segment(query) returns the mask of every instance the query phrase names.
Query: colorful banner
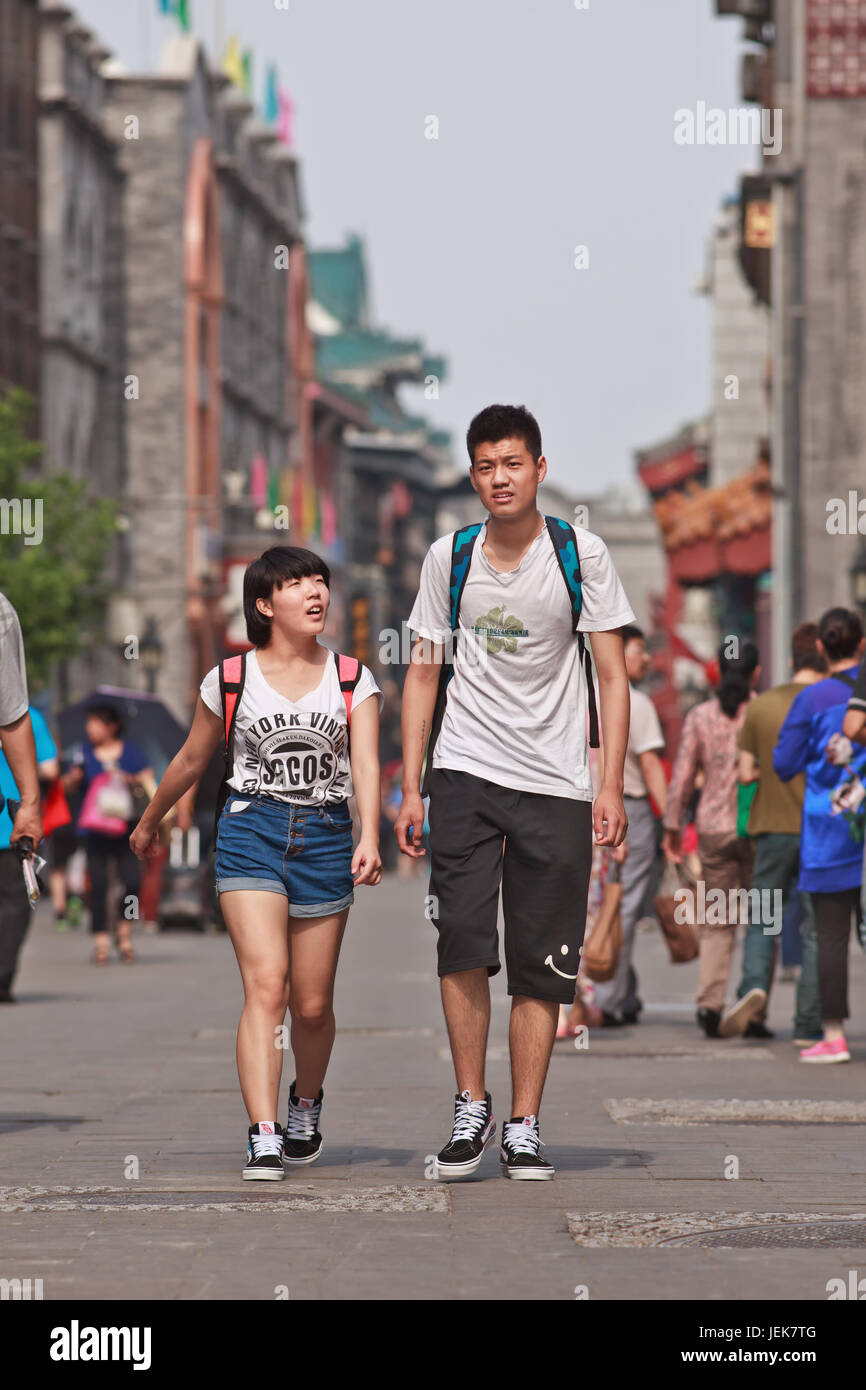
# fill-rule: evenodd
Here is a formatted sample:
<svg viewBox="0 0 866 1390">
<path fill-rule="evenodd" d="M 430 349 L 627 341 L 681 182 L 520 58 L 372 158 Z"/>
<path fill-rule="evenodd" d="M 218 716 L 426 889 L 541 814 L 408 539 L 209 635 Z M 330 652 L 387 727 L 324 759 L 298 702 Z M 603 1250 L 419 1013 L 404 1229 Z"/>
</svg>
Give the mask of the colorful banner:
<svg viewBox="0 0 866 1390">
<path fill-rule="evenodd" d="M 252 54 L 248 51 L 244 52 L 241 48 L 240 41 L 236 36 L 231 36 L 228 41 L 222 62 L 221 69 L 229 78 L 248 98 L 251 94 L 252 86 Z"/>
<path fill-rule="evenodd" d="M 158 0 L 160 13 L 173 16 L 181 26 L 185 32 L 190 32 L 191 22 L 189 0 Z"/>
<path fill-rule="evenodd" d="M 278 94 L 279 112 L 279 122 L 278 131 L 279 139 L 290 149 L 293 143 L 292 134 L 292 119 L 294 111 L 294 104 L 288 92 L 284 89 L 280 89 Z"/>
<path fill-rule="evenodd" d="M 263 112 L 264 120 L 270 125 L 275 125 L 279 117 L 280 111 L 277 67 L 272 63 L 267 67 Z"/>
</svg>

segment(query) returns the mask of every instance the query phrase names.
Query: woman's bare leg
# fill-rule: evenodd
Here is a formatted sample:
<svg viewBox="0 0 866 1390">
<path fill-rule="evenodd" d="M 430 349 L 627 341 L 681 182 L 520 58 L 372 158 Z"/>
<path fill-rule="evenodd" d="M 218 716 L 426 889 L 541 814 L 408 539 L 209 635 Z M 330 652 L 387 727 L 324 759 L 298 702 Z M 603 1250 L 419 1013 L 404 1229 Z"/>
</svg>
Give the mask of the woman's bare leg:
<svg viewBox="0 0 866 1390">
<path fill-rule="evenodd" d="M 291 1040 L 296 1066 L 296 1095 L 314 1100 L 323 1084 L 335 1036 L 335 1021 L 333 1009 L 334 982 L 342 939 L 348 915 L 347 909 L 340 913 L 325 917 L 289 919 L 289 932 Z"/>
<path fill-rule="evenodd" d="M 242 1095 L 251 1123 L 277 1119 L 283 1054 L 278 1031 L 285 1018 L 289 992 L 288 901 L 282 894 L 258 890 L 235 890 L 220 895 L 220 905 L 238 961 L 244 987 L 245 1001 L 237 1034 L 237 1066 Z"/>
</svg>

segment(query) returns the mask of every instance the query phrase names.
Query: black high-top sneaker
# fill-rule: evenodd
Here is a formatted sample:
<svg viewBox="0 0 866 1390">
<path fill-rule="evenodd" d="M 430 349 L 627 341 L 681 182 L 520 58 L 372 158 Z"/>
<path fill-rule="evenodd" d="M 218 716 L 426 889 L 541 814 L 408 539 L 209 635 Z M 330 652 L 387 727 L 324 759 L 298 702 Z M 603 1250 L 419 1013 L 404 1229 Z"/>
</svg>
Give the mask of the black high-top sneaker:
<svg viewBox="0 0 866 1390">
<path fill-rule="evenodd" d="M 264 1122 L 251 1127 L 248 1132 L 248 1150 L 247 1161 L 242 1171 L 242 1177 L 246 1179 L 271 1181 L 282 1180 L 284 1176 L 282 1160 L 283 1142 L 283 1131 L 278 1123 L 271 1124 Z"/>
<path fill-rule="evenodd" d="M 450 1140 L 437 1156 L 437 1177 L 446 1181 L 470 1175 L 480 1166 L 485 1150 L 495 1133 L 491 1096 L 486 1091 L 484 1101 L 473 1101 L 468 1089 L 455 1097 L 455 1114 Z"/>
<path fill-rule="evenodd" d="M 514 1117 L 503 1125 L 500 1161 L 502 1175 L 507 1178 L 544 1180 L 553 1178 L 555 1171 L 552 1164 L 542 1157 L 539 1150 L 543 1146 L 540 1138 L 538 1120 L 534 1115 L 522 1117 Z"/>
<path fill-rule="evenodd" d="M 314 1102 L 298 1099 L 296 1095 L 296 1082 L 292 1081 L 290 1088 L 287 1125 L 284 1134 L 283 1157 L 285 1163 L 291 1165 L 309 1164 L 317 1160 L 323 1148 L 323 1139 L 318 1127 L 322 1108 L 323 1094 L 322 1088 Z"/>
</svg>

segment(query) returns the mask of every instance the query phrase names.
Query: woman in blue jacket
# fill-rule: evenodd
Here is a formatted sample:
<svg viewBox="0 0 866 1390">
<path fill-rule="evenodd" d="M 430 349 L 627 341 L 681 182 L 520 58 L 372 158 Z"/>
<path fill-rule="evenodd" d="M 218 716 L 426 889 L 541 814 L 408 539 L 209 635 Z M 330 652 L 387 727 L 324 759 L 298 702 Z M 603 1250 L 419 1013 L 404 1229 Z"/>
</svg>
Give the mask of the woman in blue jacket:
<svg viewBox="0 0 866 1390">
<path fill-rule="evenodd" d="M 840 733 L 864 646 L 862 622 L 856 613 L 839 607 L 827 611 L 820 620 L 818 647 L 828 660 L 828 677 L 804 688 L 794 701 L 779 735 L 773 758 L 774 771 L 785 782 L 805 770 L 806 784 L 801 835 L 799 890 L 808 895 L 818 934 L 819 977 L 824 1031 L 823 1040 L 801 1052 L 801 1061 L 820 1063 L 846 1062 L 851 1060 L 844 1034 L 844 1021 L 848 1016 L 848 947 L 852 921 L 858 909 L 863 861 L 863 843 L 853 836 L 847 816 L 833 813 L 830 795 L 848 778 L 848 769 L 834 764 L 827 755 L 831 738 Z M 850 770 L 866 777 L 866 749 L 857 748 L 851 756 Z"/>
</svg>

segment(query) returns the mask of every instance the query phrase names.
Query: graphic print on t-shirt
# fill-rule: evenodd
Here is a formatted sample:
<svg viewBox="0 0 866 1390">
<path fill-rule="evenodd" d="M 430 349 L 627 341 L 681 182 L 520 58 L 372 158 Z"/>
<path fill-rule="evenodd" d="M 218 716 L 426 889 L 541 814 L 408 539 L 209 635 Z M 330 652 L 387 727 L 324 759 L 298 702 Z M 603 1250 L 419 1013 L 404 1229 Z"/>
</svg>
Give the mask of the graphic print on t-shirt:
<svg viewBox="0 0 866 1390">
<path fill-rule="evenodd" d="M 514 653 L 518 650 L 518 638 L 530 636 L 521 619 L 506 614 L 505 605 L 491 608 L 488 613 L 477 618 L 472 628 L 473 632 L 486 638 L 486 647 L 488 652 L 495 655 L 503 650 Z"/>
<path fill-rule="evenodd" d="M 276 713 L 259 718 L 245 733 L 243 740 L 245 776 L 241 790 L 243 795 L 261 791 L 272 794 L 289 793 L 292 800 L 314 803 L 326 802 L 338 776 L 340 760 L 346 751 L 346 727 L 323 711 L 297 714 Z"/>
</svg>

